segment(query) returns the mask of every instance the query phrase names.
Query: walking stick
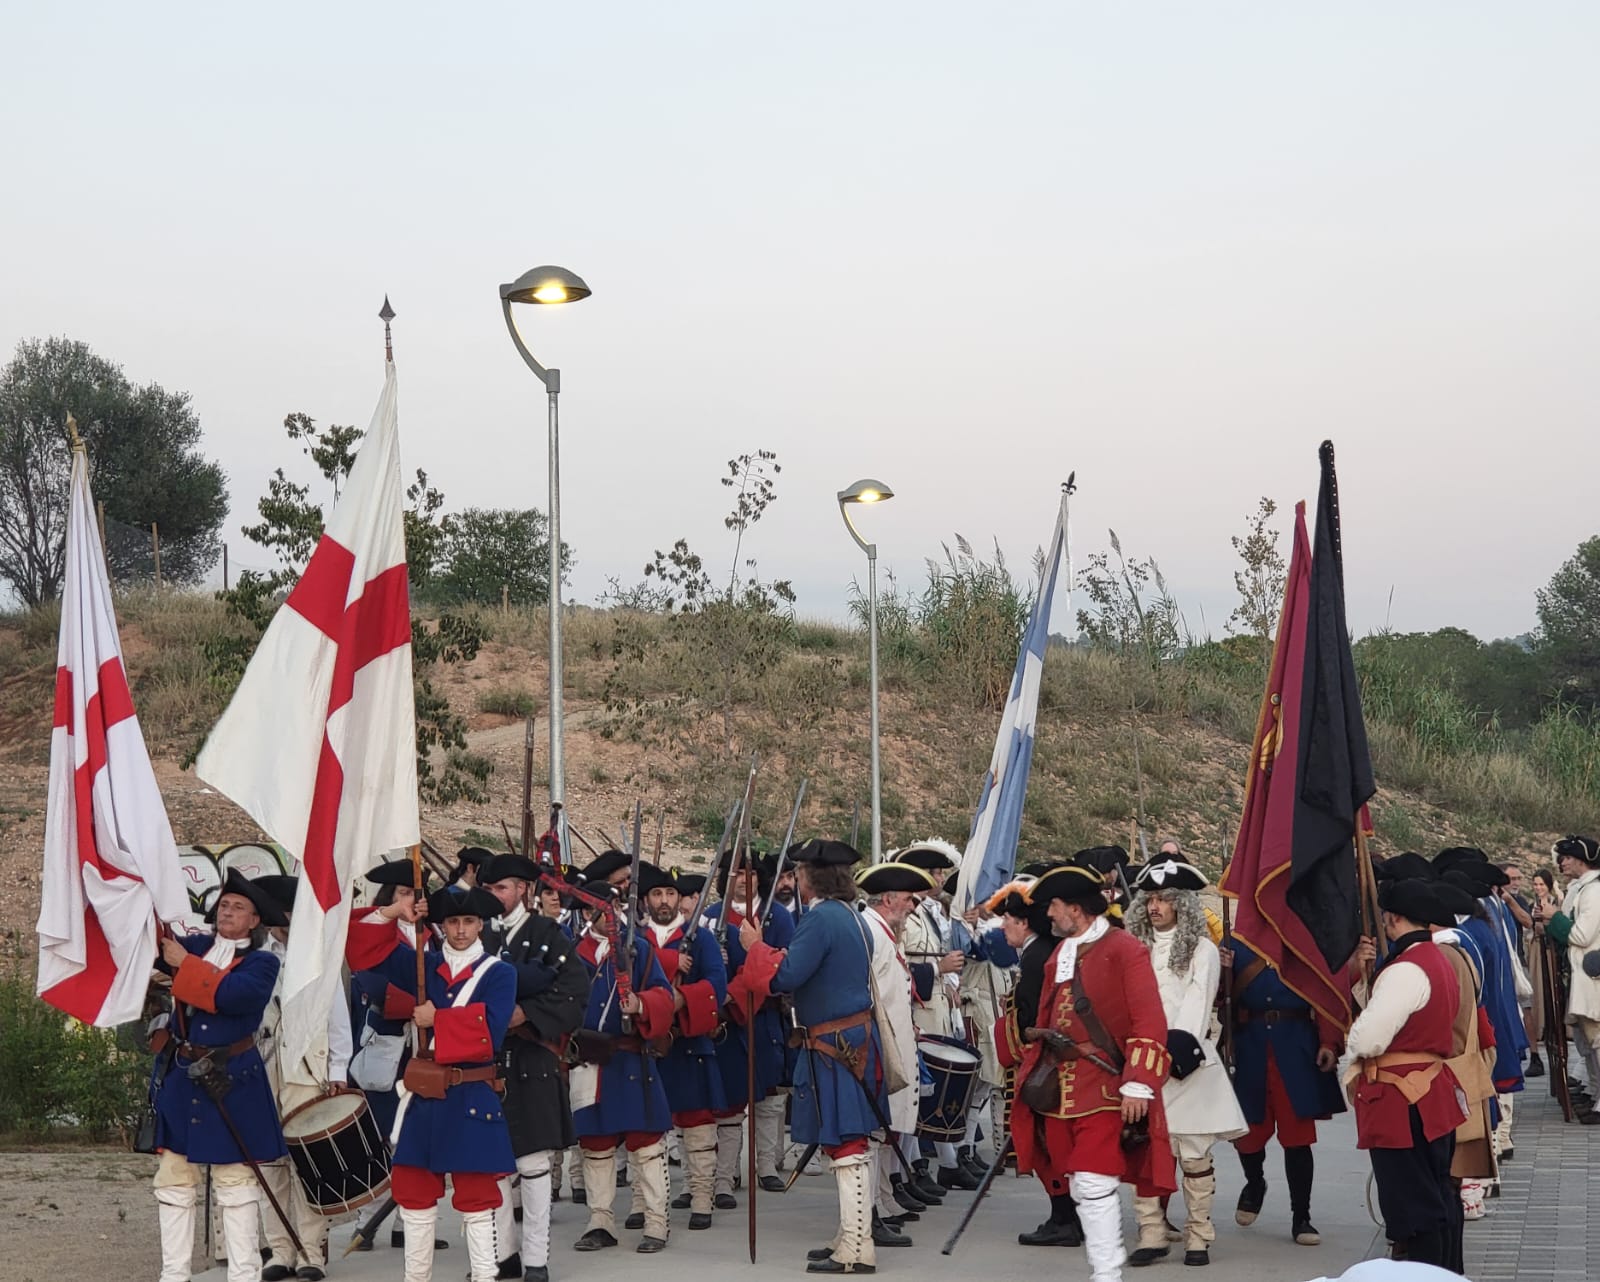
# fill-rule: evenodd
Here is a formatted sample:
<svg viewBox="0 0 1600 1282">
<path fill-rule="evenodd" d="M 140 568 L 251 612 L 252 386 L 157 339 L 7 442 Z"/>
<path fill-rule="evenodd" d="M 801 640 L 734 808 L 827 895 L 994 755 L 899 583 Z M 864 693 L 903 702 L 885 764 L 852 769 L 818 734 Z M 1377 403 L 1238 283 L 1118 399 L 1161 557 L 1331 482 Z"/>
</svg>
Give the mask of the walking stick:
<svg viewBox="0 0 1600 1282">
<path fill-rule="evenodd" d="M 755 1123 L 755 1047 L 756 1035 L 754 994 L 746 991 L 747 1065 L 747 1107 L 749 1138 L 747 1148 L 747 1232 L 749 1257 L 752 1264 L 756 1263 L 757 1249 L 757 1230 L 756 1211 L 758 1184 L 757 1179 L 757 1129 Z M 744 873 L 746 913 L 750 912 L 754 904 L 754 877 L 753 868 L 747 854 Z"/>
<path fill-rule="evenodd" d="M 359 1226 L 343 1253 L 341 1259 L 358 1250 L 366 1250 L 371 1248 L 378 1230 L 389 1215 L 393 1213 L 397 1205 L 393 1198 L 389 1197 L 365 1223 Z"/>
<path fill-rule="evenodd" d="M 973 1197 L 960 1220 L 941 1248 L 941 1255 L 951 1255 L 956 1245 L 973 1219 L 980 1205 L 1012 1149 L 1012 1138 L 1008 1135 L 993 1163 L 982 1177 Z"/>
</svg>

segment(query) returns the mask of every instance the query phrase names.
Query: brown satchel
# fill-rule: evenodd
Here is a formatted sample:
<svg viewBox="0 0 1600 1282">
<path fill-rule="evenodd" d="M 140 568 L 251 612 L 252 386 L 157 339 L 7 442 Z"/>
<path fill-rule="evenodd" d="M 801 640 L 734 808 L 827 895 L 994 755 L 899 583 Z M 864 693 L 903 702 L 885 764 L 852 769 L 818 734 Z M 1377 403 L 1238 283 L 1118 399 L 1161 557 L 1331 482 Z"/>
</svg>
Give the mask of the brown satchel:
<svg viewBox="0 0 1600 1282">
<path fill-rule="evenodd" d="M 433 1099 L 445 1099 L 451 1073 L 450 1067 L 439 1063 L 433 1059 L 414 1055 L 408 1062 L 403 1072 L 403 1083 L 407 1091 L 422 1098 Z"/>
<path fill-rule="evenodd" d="M 1037 1115 L 1050 1115 L 1059 1111 L 1061 1100 L 1060 1083 L 1057 1060 L 1047 1046 L 1041 1048 L 1040 1057 L 1018 1089 L 1016 1097 Z"/>
</svg>

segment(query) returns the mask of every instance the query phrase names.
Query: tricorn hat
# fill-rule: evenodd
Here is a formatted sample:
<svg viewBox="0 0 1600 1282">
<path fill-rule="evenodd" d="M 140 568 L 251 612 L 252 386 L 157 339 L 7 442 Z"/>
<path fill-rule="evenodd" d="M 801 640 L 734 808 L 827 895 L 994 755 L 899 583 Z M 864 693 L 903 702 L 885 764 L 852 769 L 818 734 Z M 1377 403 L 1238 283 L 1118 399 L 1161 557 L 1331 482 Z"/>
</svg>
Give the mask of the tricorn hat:
<svg viewBox="0 0 1600 1282">
<path fill-rule="evenodd" d="M 1373 875 L 1378 882 L 1408 879 L 1419 879 L 1431 881 L 1437 878 L 1441 872 L 1423 856 L 1415 852 L 1406 851 L 1374 864 Z"/>
<path fill-rule="evenodd" d="M 911 843 L 899 851 L 889 855 L 892 861 L 907 864 L 936 872 L 959 867 L 962 853 L 949 843 L 937 838 L 931 838 Z"/>
<path fill-rule="evenodd" d="M 277 903 L 286 914 L 293 912 L 299 881 L 299 877 L 282 874 L 266 874 L 252 879 L 254 884 L 265 890 Z"/>
<path fill-rule="evenodd" d="M 1200 891 L 1211 884 L 1198 869 L 1186 862 L 1171 858 L 1159 859 L 1150 863 L 1139 870 L 1132 883 L 1134 889 L 1149 892 L 1172 890 Z"/>
<path fill-rule="evenodd" d="M 377 864 L 364 874 L 364 878 L 368 883 L 380 886 L 394 886 L 415 887 L 415 866 L 410 858 L 402 858 Z M 433 874 L 431 868 L 423 864 L 423 884 L 425 889 L 429 879 Z"/>
<path fill-rule="evenodd" d="M 860 861 L 861 855 L 854 847 L 845 842 L 826 839 L 815 839 L 804 846 L 791 849 L 790 860 L 797 864 L 805 864 L 848 867 Z"/>
<path fill-rule="evenodd" d="M 443 887 L 428 897 L 428 916 L 431 922 L 441 925 L 450 917 L 471 916 L 487 919 L 499 917 L 503 911 L 500 901 L 493 895 L 478 887 L 464 888 L 452 885 Z"/>
<path fill-rule="evenodd" d="M 288 919 L 284 910 L 271 892 L 257 882 L 245 877 L 237 868 L 229 868 L 226 877 L 212 906 L 210 914 L 214 920 L 215 909 L 223 896 L 231 894 L 242 896 L 251 902 L 260 918 L 261 924 L 268 927 L 281 927 L 288 924 Z"/>
<path fill-rule="evenodd" d="M 1440 913 L 1442 907 L 1433 892 L 1432 883 L 1413 878 L 1408 878 L 1388 882 L 1379 889 L 1379 904 L 1381 909 L 1420 924 L 1431 924 Z"/>
<path fill-rule="evenodd" d="M 638 891 L 641 897 L 658 888 L 670 889 L 681 894 L 683 890 L 669 873 L 652 864 L 640 863 Z"/>
<path fill-rule="evenodd" d="M 1574 834 L 1563 837 L 1552 845 L 1552 854 L 1557 858 L 1569 857 L 1577 859 L 1591 866 L 1600 865 L 1600 843 L 1589 837 Z"/>
<path fill-rule="evenodd" d="M 609 849 L 596 856 L 583 870 L 583 876 L 589 882 L 605 881 L 619 870 L 625 870 L 631 867 L 631 857 L 621 850 Z"/>
<path fill-rule="evenodd" d="M 512 853 L 496 854 L 487 864 L 480 867 L 478 874 L 479 884 L 486 885 L 509 879 L 519 879 L 532 882 L 538 879 L 540 867 L 527 857 Z"/>
<path fill-rule="evenodd" d="M 929 871 L 912 865 L 893 862 L 885 862 L 866 869 L 856 877 L 857 884 L 867 894 L 874 895 L 892 892 L 924 892 L 938 888 L 938 882 Z"/>
<path fill-rule="evenodd" d="M 1103 893 L 1104 881 L 1100 874 L 1093 869 L 1072 862 L 1050 870 L 1030 887 L 1026 895 L 1029 904 L 1035 906 L 1047 905 L 1053 898 L 1076 903 L 1096 913 L 1103 913 L 1107 906 Z"/>
</svg>

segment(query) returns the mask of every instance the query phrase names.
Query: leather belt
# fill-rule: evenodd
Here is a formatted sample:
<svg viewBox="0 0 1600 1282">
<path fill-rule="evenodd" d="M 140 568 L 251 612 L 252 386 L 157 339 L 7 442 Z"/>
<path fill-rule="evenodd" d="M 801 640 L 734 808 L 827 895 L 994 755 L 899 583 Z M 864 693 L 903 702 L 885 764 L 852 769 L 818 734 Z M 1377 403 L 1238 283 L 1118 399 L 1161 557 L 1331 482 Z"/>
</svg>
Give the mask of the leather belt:
<svg viewBox="0 0 1600 1282">
<path fill-rule="evenodd" d="M 852 1015 L 810 1026 L 806 1030 L 805 1045 L 837 1062 L 859 1080 L 864 1080 L 867 1044 L 856 1047 L 837 1039 L 830 1041 L 824 1039 L 852 1028 L 870 1026 L 872 1019 L 871 1009 Z"/>
<path fill-rule="evenodd" d="M 179 1042 L 176 1048 L 176 1054 L 186 1059 L 194 1061 L 214 1055 L 220 1052 L 223 1059 L 228 1059 L 254 1047 L 256 1043 L 253 1034 L 226 1046 L 201 1046 L 186 1042 Z"/>
<path fill-rule="evenodd" d="M 870 1009 L 856 1014 L 809 1026 L 806 1030 L 808 1038 L 814 1039 L 852 1028 L 866 1025 L 871 1021 L 872 1013 Z"/>
<path fill-rule="evenodd" d="M 1259 1010 L 1236 1008 L 1236 1023 L 1242 1025 L 1252 1022 L 1260 1022 L 1270 1028 L 1283 1021 L 1295 1021 L 1310 1022 L 1314 1019 L 1310 1010 L 1275 1008 Z"/>
</svg>

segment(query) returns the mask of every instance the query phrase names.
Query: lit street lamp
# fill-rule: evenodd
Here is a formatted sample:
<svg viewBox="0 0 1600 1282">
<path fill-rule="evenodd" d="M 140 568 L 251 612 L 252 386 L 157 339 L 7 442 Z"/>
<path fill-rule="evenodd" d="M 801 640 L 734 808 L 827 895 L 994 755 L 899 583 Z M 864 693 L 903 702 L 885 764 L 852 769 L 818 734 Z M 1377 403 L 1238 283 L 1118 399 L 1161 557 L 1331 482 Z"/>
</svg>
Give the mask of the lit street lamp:
<svg viewBox="0 0 1600 1282">
<path fill-rule="evenodd" d="M 880 481 L 864 479 L 837 493 L 841 514 L 852 538 L 867 555 L 869 567 L 869 648 L 870 706 L 871 819 L 872 864 L 881 860 L 881 782 L 879 736 L 876 570 L 877 549 L 875 543 L 868 543 L 861 536 L 851 518 L 849 504 L 874 504 L 893 498 L 893 492 Z"/>
<path fill-rule="evenodd" d="M 512 303 L 555 305 L 579 301 L 589 296 L 592 291 L 579 276 L 559 266 L 541 266 L 524 273 L 515 281 L 498 287 L 506 324 L 516 349 L 544 386 L 548 395 L 548 508 L 547 517 L 549 544 L 549 717 L 550 721 L 549 780 L 551 805 L 561 807 L 558 821 L 562 860 L 571 861 L 564 793 L 561 608 L 559 451 L 558 453 L 560 370 L 541 366 L 523 341 L 513 317 Z"/>
</svg>

